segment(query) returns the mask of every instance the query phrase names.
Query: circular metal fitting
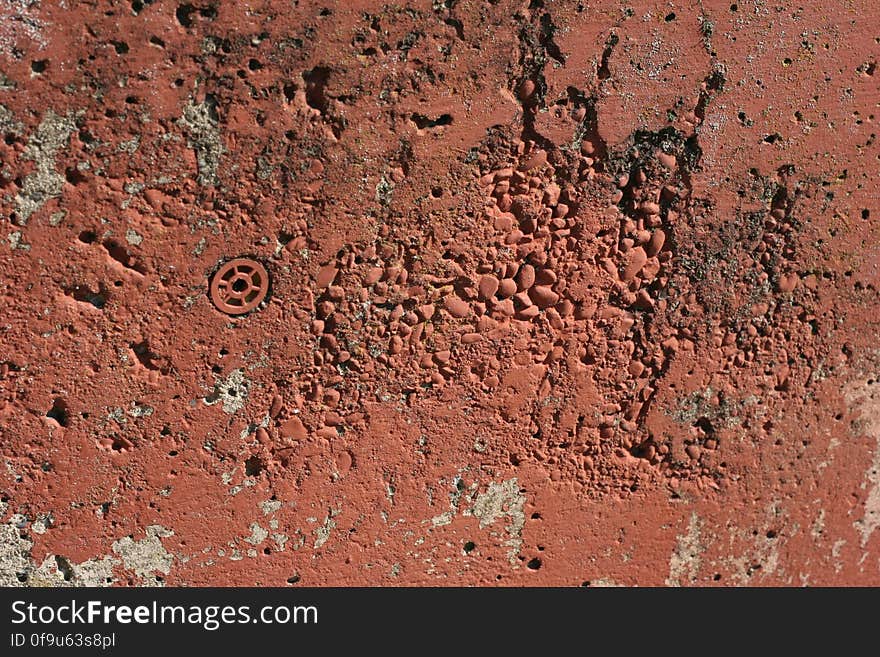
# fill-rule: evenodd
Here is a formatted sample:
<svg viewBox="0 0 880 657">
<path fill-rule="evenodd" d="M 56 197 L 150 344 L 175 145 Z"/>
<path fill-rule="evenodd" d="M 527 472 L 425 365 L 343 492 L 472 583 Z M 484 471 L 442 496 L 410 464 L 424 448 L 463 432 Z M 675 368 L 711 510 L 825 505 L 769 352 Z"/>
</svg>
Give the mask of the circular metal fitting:
<svg viewBox="0 0 880 657">
<path fill-rule="evenodd" d="M 216 307 L 222 312 L 232 315 L 238 315 L 246 313 L 258 307 L 266 297 L 269 289 L 269 276 L 265 267 L 258 261 L 246 258 L 236 258 L 225 263 L 218 269 L 211 279 L 209 287 L 209 296 Z"/>
</svg>

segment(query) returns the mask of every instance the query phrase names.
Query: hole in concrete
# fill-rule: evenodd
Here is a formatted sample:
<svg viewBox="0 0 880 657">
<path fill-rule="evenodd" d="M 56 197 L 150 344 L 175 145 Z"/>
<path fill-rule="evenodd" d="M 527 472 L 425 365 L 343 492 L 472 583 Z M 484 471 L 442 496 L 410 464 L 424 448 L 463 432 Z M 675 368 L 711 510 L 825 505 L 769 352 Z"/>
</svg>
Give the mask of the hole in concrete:
<svg viewBox="0 0 880 657">
<path fill-rule="evenodd" d="M 31 62 L 31 70 L 35 73 L 39 74 L 43 73 L 46 69 L 48 65 L 48 60 L 37 60 Z"/>
<path fill-rule="evenodd" d="M 177 7 L 175 14 L 180 25 L 186 28 L 192 27 L 192 14 L 197 10 L 192 4 L 182 4 Z"/>
<path fill-rule="evenodd" d="M 710 420 L 706 417 L 701 417 L 694 423 L 694 427 L 701 429 L 704 433 L 709 434 L 714 433 L 714 428 Z"/>
<path fill-rule="evenodd" d="M 73 568 L 68 559 L 62 556 L 55 556 L 55 561 L 58 569 L 63 575 L 65 581 L 71 581 L 73 577 L 74 573 Z"/>
<path fill-rule="evenodd" d="M 472 552 L 476 547 L 475 543 L 471 541 L 469 541 L 464 544 L 463 548 L 465 553 L 468 554 Z"/>
<path fill-rule="evenodd" d="M 60 426 L 65 427 L 68 425 L 69 415 L 66 402 L 61 398 L 56 398 L 53 403 L 51 409 L 47 412 L 46 417 L 50 418 L 56 421 Z"/>
<path fill-rule="evenodd" d="M 530 560 L 527 564 L 527 568 L 535 571 L 540 569 L 542 565 L 542 561 L 536 557 Z"/>
<path fill-rule="evenodd" d="M 323 113 L 329 108 L 329 101 L 325 94 L 325 89 L 330 77 L 332 71 L 328 68 L 319 66 L 301 74 L 306 85 L 306 101 L 309 106 Z"/>
<path fill-rule="evenodd" d="M 293 585 L 298 583 L 301 579 L 301 578 L 297 573 L 286 580 L 287 584 Z"/>
<path fill-rule="evenodd" d="M 69 167 L 65 169 L 65 178 L 69 184 L 76 186 L 86 181 L 87 179 L 86 177 L 81 171 L 74 167 Z"/>
<path fill-rule="evenodd" d="M 124 438 L 118 436 L 114 436 L 112 442 L 111 449 L 114 451 L 122 451 L 127 448 L 131 446 L 131 443 Z"/>
<path fill-rule="evenodd" d="M 443 114 L 435 119 L 432 119 L 424 115 L 413 113 L 411 119 L 418 129 L 432 128 L 451 124 L 454 120 L 450 114 Z"/>
<path fill-rule="evenodd" d="M 251 477 L 259 475 L 263 469 L 263 465 L 258 456 L 252 456 L 245 460 L 245 472 L 246 476 Z"/>
</svg>

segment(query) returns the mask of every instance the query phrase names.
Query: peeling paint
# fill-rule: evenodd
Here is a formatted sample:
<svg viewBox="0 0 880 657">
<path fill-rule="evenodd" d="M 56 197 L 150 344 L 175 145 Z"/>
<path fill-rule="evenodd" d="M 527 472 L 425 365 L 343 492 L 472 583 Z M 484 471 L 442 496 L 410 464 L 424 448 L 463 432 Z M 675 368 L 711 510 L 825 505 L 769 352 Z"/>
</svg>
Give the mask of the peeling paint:
<svg viewBox="0 0 880 657">
<path fill-rule="evenodd" d="M 861 536 L 861 546 L 865 547 L 874 532 L 880 525 L 880 391 L 876 390 L 877 386 L 871 386 L 866 380 L 849 386 L 845 393 L 845 397 L 850 407 L 859 417 L 858 428 L 877 442 L 870 464 L 864 476 L 862 488 L 869 490 L 864 505 L 864 516 L 853 524 Z"/>
<path fill-rule="evenodd" d="M 48 110 L 40 124 L 30 138 L 22 155 L 22 159 L 31 160 L 36 163 L 36 170 L 24 178 L 21 190 L 15 196 L 17 223 L 24 226 L 32 215 L 49 200 L 60 196 L 66 178 L 56 170 L 56 154 L 62 149 L 67 147 L 70 136 L 76 129 L 75 119 L 70 115 L 62 117 Z"/>
<path fill-rule="evenodd" d="M 157 525 L 146 526 L 146 537 L 137 541 L 130 537 L 124 537 L 112 543 L 112 549 L 121 559 L 125 568 L 133 571 L 136 575 L 144 580 L 153 579 L 157 571 L 166 575 L 170 572 L 174 558 L 165 548 L 160 539 L 164 537 L 172 536 L 174 532 Z"/>
<path fill-rule="evenodd" d="M 499 484 L 495 482 L 490 483 L 485 493 L 478 494 L 469 513 L 479 520 L 480 527 L 484 529 L 492 525 L 497 520 L 503 517 L 508 519 L 507 531 L 509 538 L 503 543 L 511 549 L 508 554 L 511 564 L 516 564 L 518 555 L 523 543 L 522 532 L 525 525 L 524 507 L 525 503 L 525 495 L 520 492 L 518 482 L 515 477 Z"/>
<path fill-rule="evenodd" d="M 250 380 L 246 378 L 243 370 L 239 368 L 232 371 L 226 378 L 216 377 L 213 393 L 204 398 L 204 403 L 209 406 L 221 402 L 224 413 L 234 414 L 243 408 L 247 400 L 251 385 Z"/>
<path fill-rule="evenodd" d="M 692 513 L 686 532 L 678 536 L 675 549 L 670 557 L 669 566 L 669 575 L 666 581 L 666 586 L 680 586 L 693 584 L 696 580 L 702 562 L 701 555 L 705 549 L 701 542 L 701 529 L 702 523 L 696 513 Z"/>
<path fill-rule="evenodd" d="M 178 123 L 187 130 L 190 138 L 190 146 L 195 150 L 198 168 L 198 182 L 204 186 L 210 186 L 218 184 L 219 180 L 217 174 L 222 154 L 226 152 L 220 133 L 216 113 L 216 104 L 210 97 L 200 104 L 191 102 L 185 107 L 183 116 Z"/>
</svg>

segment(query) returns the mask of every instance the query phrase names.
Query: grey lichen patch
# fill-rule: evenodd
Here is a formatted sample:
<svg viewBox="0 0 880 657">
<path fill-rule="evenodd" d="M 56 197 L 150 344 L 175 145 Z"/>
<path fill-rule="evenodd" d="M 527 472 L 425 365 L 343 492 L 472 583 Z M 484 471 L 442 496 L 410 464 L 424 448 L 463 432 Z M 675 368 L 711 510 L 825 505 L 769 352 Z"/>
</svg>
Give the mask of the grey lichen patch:
<svg viewBox="0 0 880 657">
<path fill-rule="evenodd" d="M 250 527 L 251 531 L 251 535 L 245 538 L 244 537 L 245 542 L 255 545 L 261 544 L 269 535 L 269 531 L 261 527 L 257 522 L 253 522 Z"/>
<path fill-rule="evenodd" d="M 31 136 L 22 154 L 22 159 L 35 161 L 36 169 L 24 179 L 21 189 L 15 197 L 16 212 L 19 225 L 25 225 L 31 216 L 50 199 L 60 196 L 65 180 L 64 176 L 58 173 L 55 160 L 57 153 L 68 145 L 71 134 L 77 129 L 74 117 L 69 114 L 64 117 L 59 116 L 49 109 L 40 124 Z"/>
<path fill-rule="evenodd" d="M 339 510 L 331 510 L 327 517 L 325 519 L 321 527 L 318 527 L 314 532 L 315 536 L 314 549 L 318 549 L 324 545 L 328 541 L 333 529 L 336 528 L 336 523 L 333 517 L 339 514 Z"/>
<path fill-rule="evenodd" d="M 718 428 L 735 426 L 741 422 L 738 416 L 744 407 L 760 400 L 756 396 L 750 396 L 740 401 L 732 400 L 726 397 L 721 397 L 716 401 L 716 393 L 710 386 L 702 390 L 697 390 L 679 401 L 678 406 L 667 414 L 681 424 L 691 424 L 703 418 L 708 419 Z"/>
<path fill-rule="evenodd" d="M 132 407 L 128 410 L 128 414 L 133 417 L 137 418 L 144 417 L 148 417 L 154 413 L 154 409 L 147 405 L 139 405 L 133 402 L 132 403 Z"/>
<path fill-rule="evenodd" d="M 206 405 L 213 405 L 220 402 L 224 412 L 232 415 L 243 408 L 249 394 L 251 383 L 246 377 L 242 369 L 235 369 L 225 379 L 221 377 L 216 377 L 213 392 L 203 399 Z"/>
<path fill-rule="evenodd" d="M 140 143 L 140 136 L 135 136 L 128 140 L 117 143 L 117 150 L 120 152 L 124 152 L 130 154 L 135 153 L 139 147 Z"/>
<path fill-rule="evenodd" d="M 501 483 L 491 482 L 485 492 L 476 496 L 470 514 L 479 520 L 480 527 L 484 529 L 492 525 L 499 519 L 508 518 L 507 529 L 508 539 L 503 543 L 510 548 L 508 554 L 511 564 L 516 564 L 518 555 L 523 543 L 522 534 L 525 523 L 524 507 L 526 499 L 524 494 L 520 492 L 519 484 L 515 477 Z"/>
<path fill-rule="evenodd" d="M 452 511 L 447 511 L 432 518 L 431 522 L 434 527 L 438 527 L 450 524 L 454 518 L 456 514 Z"/>
<path fill-rule="evenodd" d="M 217 173 L 219 168 L 221 156 L 226 150 L 221 138 L 215 99 L 209 95 L 203 103 L 198 104 L 191 102 L 185 107 L 183 117 L 178 121 L 179 125 L 187 130 L 189 137 L 189 145 L 195 151 L 198 169 L 198 182 L 204 186 L 218 185 Z"/>
<path fill-rule="evenodd" d="M 394 185 L 387 179 L 383 176 L 377 184 L 375 190 L 375 197 L 378 202 L 385 206 L 390 205 L 392 198 Z"/>
<path fill-rule="evenodd" d="M 39 50 L 45 49 L 49 44 L 44 35 L 45 22 L 39 18 L 39 7 L 40 3 L 33 0 L 4 0 L 0 5 L 0 52 L 5 54 L 19 52 L 23 42 L 26 38 Z M 0 74 L 0 78 L 6 79 L 5 75 Z"/>
<path fill-rule="evenodd" d="M 23 125 L 15 119 L 13 113 L 4 105 L 0 104 L 0 132 L 17 136 L 21 135 L 23 131 Z"/>
<path fill-rule="evenodd" d="M 279 500 L 266 500 L 260 504 L 260 506 L 264 515 L 270 515 L 278 511 L 282 506 L 282 502 Z"/>
<path fill-rule="evenodd" d="M 28 251 L 32 247 L 22 241 L 22 233 L 19 231 L 15 231 L 10 234 L 7 238 L 13 250 L 18 249 Z"/>
<path fill-rule="evenodd" d="M 141 244 L 144 238 L 138 233 L 130 228 L 126 230 L 126 241 L 130 244 L 137 246 Z"/>
<path fill-rule="evenodd" d="M 704 550 L 701 539 L 701 528 L 702 524 L 697 514 L 693 513 L 690 518 L 689 524 L 686 532 L 678 536 L 675 548 L 670 557 L 670 573 L 665 582 L 667 586 L 681 586 L 695 583 L 701 564 L 701 556 Z"/>
<path fill-rule="evenodd" d="M 119 556 L 124 566 L 149 583 L 153 582 L 156 571 L 167 575 L 170 571 L 173 564 L 173 555 L 166 550 L 160 539 L 164 537 L 172 536 L 173 532 L 158 525 L 146 526 L 146 537 L 136 541 L 131 537 L 124 537 L 116 541 L 112 545 L 113 552 Z"/>
</svg>

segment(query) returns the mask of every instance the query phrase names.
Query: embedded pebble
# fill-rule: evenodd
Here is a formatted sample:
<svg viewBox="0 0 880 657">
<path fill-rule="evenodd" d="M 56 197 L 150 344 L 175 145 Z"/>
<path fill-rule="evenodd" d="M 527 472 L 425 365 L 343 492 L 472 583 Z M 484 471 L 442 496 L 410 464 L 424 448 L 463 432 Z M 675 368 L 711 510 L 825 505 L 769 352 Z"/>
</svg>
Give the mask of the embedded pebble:
<svg viewBox="0 0 880 657">
<path fill-rule="evenodd" d="M 281 436 L 288 439 L 299 440 L 304 440 L 308 437 L 308 433 L 301 420 L 297 417 L 294 417 L 281 424 L 280 431 Z"/>
<path fill-rule="evenodd" d="M 650 239 L 645 247 L 645 252 L 648 257 L 652 257 L 658 254 L 664 245 L 666 238 L 665 232 L 661 229 L 656 229 L 651 234 Z"/>
<path fill-rule="evenodd" d="M 516 282 L 511 278 L 505 278 L 500 281 L 498 290 L 497 295 L 502 298 L 510 297 L 516 292 L 517 288 Z"/>
<path fill-rule="evenodd" d="M 647 262 L 648 258 L 645 249 L 641 247 L 636 247 L 627 252 L 627 263 L 621 275 L 622 280 L 627 282 L 633 280 L 639 273 Z"/>
<path fill-rule="evenodd" d="M 491 275 L 485 275 L 480 278 L 478 286 L 478 290 L 480 298 L 485 299 L 492 299 L 499 290 L 500 282 L 496 277 Z"/>
<path fill-rule="evenodd" d="M 526 264 L 521 267 L 517 276 L 516 281 L 520 290 L 526 290 L 532 287 L 535 283 L 536 278 L 535 269 L 532 265 Z"/>
<path fill-rule="evenodd" d="M 445 298 L 445 308 L 449 314 L 456 318 L 464 318 L 470 314 L 470 308 L 469 304 L 460 298 L 454 295 L 451 295 Z"/>
<path fill-rule="evenodd" d="M 559 295 L 549 286 L 534 286 L 529 291 L 529 296 L 539 308 L 545 308 L 553 305 L 557 303 L 559 299 Z"/>
<path fill-rule="evenodd" d="M 326 288 L 332 284 L 338 274 L 338 270 L 336 266 L 332 264 L 326 265 L 319 270 L 316 279 L 317 288 L 321 289 Z"/>
</svg>

